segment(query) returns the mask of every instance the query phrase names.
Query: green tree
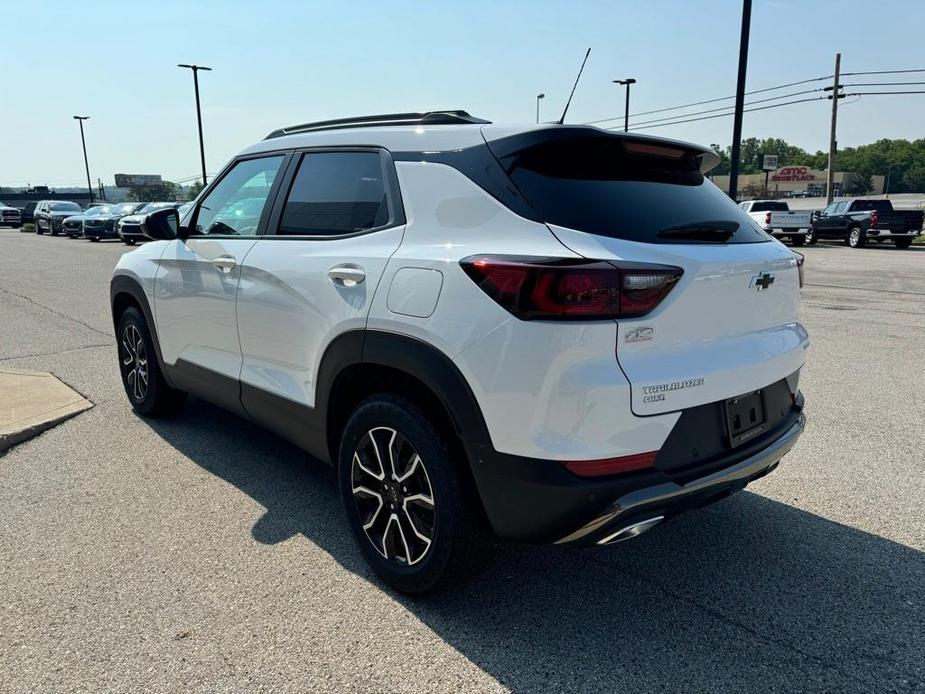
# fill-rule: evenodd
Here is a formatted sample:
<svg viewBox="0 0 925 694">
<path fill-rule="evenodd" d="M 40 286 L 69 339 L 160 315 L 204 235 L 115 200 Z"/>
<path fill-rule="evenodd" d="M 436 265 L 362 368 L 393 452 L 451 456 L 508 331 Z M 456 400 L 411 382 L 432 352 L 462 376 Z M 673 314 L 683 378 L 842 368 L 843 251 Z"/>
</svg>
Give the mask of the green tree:
<svg viewBox="0 0 925 694">
<path fill-rule="evenodd" d="M 198 180 L 189 185 L 189 190 L 190 200 L 195 199 L 204 188 L 203 182 Z"/>
</svg>

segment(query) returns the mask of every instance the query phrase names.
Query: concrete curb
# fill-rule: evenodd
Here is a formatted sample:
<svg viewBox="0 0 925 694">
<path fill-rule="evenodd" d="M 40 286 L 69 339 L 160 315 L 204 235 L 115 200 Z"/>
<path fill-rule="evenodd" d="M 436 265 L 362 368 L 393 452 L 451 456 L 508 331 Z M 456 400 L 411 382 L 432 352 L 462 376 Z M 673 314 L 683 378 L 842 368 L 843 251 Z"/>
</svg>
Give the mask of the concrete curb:
<svg viewBox="0 0 925 694">
<path fill-rule="evenodd" d="M 50 373 L 4 367 L 0 367 L 0 455 L 13 446 L 31 438 L 92 407 L 92 403 Z"/>
</svg>

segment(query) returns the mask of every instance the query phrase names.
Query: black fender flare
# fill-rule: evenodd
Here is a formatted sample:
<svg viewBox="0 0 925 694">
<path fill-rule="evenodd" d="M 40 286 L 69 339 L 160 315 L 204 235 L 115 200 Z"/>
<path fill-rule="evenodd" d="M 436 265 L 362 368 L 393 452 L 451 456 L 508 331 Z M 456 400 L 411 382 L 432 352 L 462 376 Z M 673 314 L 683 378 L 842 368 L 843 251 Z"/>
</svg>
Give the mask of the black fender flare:
<svg viewBox="0 0 925 694">
<path fill-rule="evenodd" d="M 165 366 L 161 351 L 154 315 L 144 291 L 137 279 L 127 275 L 114 275 L 110 283 L 110 305 L 112 316 L 114 332 L 118 341 L 118 333 L 119 313 L 116 308 L 122 296 L 130 298 L 132 303 L 138 306 L 142 312 L 153 340 L 158 366 L 168 385 L 176 387 L 169 375 L 169 370 Z"/>
</svg>

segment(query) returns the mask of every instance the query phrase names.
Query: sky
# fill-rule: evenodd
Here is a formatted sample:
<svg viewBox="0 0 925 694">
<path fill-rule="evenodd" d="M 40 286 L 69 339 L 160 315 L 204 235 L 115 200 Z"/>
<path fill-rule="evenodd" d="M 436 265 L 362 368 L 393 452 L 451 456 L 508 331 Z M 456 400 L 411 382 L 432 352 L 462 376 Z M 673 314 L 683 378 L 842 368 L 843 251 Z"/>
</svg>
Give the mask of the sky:
<svg viewBox="0 0 925 694">
<path fill-rule="evenodd" d="M 498 123 L 534 122 L 537 94 L 542 92 L 541 119 L 559 117 L 586 49 L 593 49 L 566 121 L 576 123 L 623 115 L 625 89 L 610 82 L 632 76 L 631 114 L 735 94 L 742 0 L 677 0 L 405 2 L 401 0 L 337 2 L 239 1 L 74 2 L 5 2 L 0 13 L 5 32 L 0 51 L 0 185 L 85 185 L 85 176 L 76 114 L 91 116 L 85 123 L 91 177 L 112 185 L 114 173 L 160 174 L 169 180 L 192 179 L 200 170 L 192 75 L 176 63 L 197 63 L 214 69 L 199 75 L 208 172 L 218 172 L 234 154 L 280 126 L 351 115 L 458 108 Z M 922 0 L 754 0 L 747 82 L 750 91 L 832 74 L 835 52 L 842 52 L 842 71 L 925 68 L 922 40 L 925 6 Z M 925 138 L 925 94 L 844 99 L 839 110 L 838 146 L 855 146 L 886 138 Z M 824 100 L 744 114 L 743 137 L 781 137 L 812 152 L 828 148 L 830 102 Z M 706 144 L 731 142 L 731 116 L 639 131 Z M 864 82 L 925 81 L 925 73 L 852 78 Z M 751 97 L 755 99 L 825 86 L 827 80 Z M 683 114 L 733 103 L 729 101 L 674 112 Z M 925 85 L 894 88 L 925 90 Z"/>
</svg>

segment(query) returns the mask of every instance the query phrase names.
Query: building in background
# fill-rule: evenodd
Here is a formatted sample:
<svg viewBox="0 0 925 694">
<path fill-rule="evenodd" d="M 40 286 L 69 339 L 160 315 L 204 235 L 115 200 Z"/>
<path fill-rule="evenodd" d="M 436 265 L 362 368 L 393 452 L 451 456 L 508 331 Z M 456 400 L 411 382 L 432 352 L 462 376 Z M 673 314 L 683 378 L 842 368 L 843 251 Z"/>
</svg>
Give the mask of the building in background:
<svg viewBox="0 0 925 694">
<path fill-rule="evenodd" d="M 826 171 L 812 169 L 806 166 L 785 166 L 769 172 L 767 183 L 767 191 L 764 190 L 765 180 L 765 172 L 740 175 L 738 181 L 739 199 L 750 199 L 758 197 L 792 197 L 796 196 L 821 197 L 826 196 Z M 880 175 L 871 176 L 868 182 L 859 174 L 852 172 L 834 172 L 834 196 L 854 194 L 882 194 L 884 189 L 884 176 Z M 718 175 L 709 177 L 722 191 L 729 192 L 729 175 Z"/>
</svg>

